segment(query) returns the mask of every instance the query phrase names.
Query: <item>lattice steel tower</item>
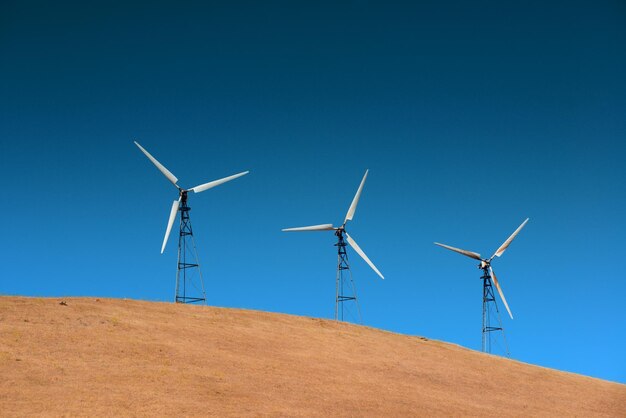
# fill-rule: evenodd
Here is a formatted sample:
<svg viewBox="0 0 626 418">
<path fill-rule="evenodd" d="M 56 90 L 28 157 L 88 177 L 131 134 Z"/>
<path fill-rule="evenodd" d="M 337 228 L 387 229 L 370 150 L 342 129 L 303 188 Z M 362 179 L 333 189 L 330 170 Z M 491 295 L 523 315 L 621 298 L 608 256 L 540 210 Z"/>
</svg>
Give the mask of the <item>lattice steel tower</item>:
<svg viewBox="0 0 626 418">
<path fill-rule="evenodd" d="M 481 278 L 483 281 L 483 293 L 482 316 L 482 351 L 484 352 L 491 353 L 492 343 L 491 336 L 493 331 L 494 332 L 500 331 L 504 345 L 505 352 L 508 358 L 510 354 L 497 304 L 493 290 L 492 279 L 489 273 L 489 266 L 482 268 L 483 272 L 483 276 Z M 498 322 L 498 326 L 491 326 L 492 306 L 494 308 L 496 316 Z"/>
<path fill-rule="evenodd" d="M 338 261 L 336 279 L 336 293 L 335 316 L 335 320 L 344 320 L 344 303 L 353 301 L 356 307 L 359 323 L 361 323 L 362 319 L 356 293 L 356 287 L 351 273 L 346 250 L 347 245 L 344 239 L 345 230 L 342 228 L 336 230 L 336 235 L 338 239 L 336 246 L 338 250 Z"/>
<path fill-rule="evenodd" d="M 176 286 L 175 303 L 194 303 L 201 302 L 206 303 L 206 296 L 196 248 L 189 213 L 191 209 L 187 203 L 187 191 L 181 191 L 180 205 L 178 210 L 180 213 L 180 227 L 178 249 L 178 257 L 176 279 Z"/>
</svg>

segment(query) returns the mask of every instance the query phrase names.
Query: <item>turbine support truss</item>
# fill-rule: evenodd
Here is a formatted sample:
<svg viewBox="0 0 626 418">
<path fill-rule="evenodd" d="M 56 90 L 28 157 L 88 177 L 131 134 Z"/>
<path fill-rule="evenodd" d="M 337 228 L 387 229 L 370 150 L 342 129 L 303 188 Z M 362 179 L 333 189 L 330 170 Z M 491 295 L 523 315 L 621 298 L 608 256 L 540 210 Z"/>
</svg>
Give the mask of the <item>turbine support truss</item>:
<svg viewBox="0 0 626 418">
<path fill-rule="evenodd" d="M 492 345 L 492 333 L 500 331 L 505 351 L 507 357 L 510 357 L 510 354 L 498 308 L 493 289 L 491 276 L 489 272 L 489 266 L 482 268 L 484 274 L 481 278 L 483 281 L 483 293 L 482 316 L 482 352 L 491 353 Z M 493 305 L 498 323 L 498 326 L 491 326 L 491 316 L 492 312 L 491 307 Z"/>
<path fill-rule="evenodd" d="M 179 206 L 180 218 L 180 227 L 178 247 L 178 257 L 176 277 L 176 282 L 175 303 L 206 303 L 206 296 L 196 248 L 189 213 L 191 209 L 187 203 L 187 191 L 181 191 L 181 201 Z"/>
<path fill-rule="evenodd" d="M 358 317 L 358 324 L 362 323 L 361 314 L 357 299 L 355 284 L 351 273 L 346 250 L 347 245 L 344 238 L 344 233 L 343 229 L 339 229 L 336 233 L 338 240 L 337 244 L 333 244 L 337 247 L 338 253 L 338 259 L 336 279 L 336 292 L 335 315 L 335 320 L 344 321 L 345 302 L 354 302 Z"/>
</svg>

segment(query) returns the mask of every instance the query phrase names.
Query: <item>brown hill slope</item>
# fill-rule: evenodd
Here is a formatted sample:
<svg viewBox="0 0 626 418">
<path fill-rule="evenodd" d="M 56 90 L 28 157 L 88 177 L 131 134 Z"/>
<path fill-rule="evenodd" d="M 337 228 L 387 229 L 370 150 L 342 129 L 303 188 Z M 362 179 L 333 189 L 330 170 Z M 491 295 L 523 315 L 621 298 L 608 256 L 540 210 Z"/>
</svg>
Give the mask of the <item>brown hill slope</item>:
<svg viewBox="0 0 626 418">
<path fill-rule="evenodd" d="M 626 386 L 587 377 L 541 368 L 480 353 L 449 344 L 326 320 L 251 311 L 124 300 L 68 299 L 65 307 L 56 299 L 0 297 L 0 411 L 2 416 L 50 415 L 235 416 L 459 416 L 626 416 Z"/>
</svg>

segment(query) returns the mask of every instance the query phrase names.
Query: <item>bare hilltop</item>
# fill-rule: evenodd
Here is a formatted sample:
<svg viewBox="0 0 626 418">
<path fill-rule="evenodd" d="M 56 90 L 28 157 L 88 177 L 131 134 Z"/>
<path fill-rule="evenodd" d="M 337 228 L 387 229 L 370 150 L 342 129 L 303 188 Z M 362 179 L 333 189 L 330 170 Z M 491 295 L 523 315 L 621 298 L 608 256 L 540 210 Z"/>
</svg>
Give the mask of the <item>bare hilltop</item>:
<svg viewBox="0 0 626 418">
<path fill-rule="evenodd" d="M 415 416 L 483 416 L 626 417 L 626 385 L 539 367 L 478 352 L 447 343 L 328 320 L 244 310 L 113 299 L 77 298 L 60 299 L 42 298 L 0 297 L 0 411 L 2 416 L 272 416 L 365 416 L 388 417 Z"/>
</svg>

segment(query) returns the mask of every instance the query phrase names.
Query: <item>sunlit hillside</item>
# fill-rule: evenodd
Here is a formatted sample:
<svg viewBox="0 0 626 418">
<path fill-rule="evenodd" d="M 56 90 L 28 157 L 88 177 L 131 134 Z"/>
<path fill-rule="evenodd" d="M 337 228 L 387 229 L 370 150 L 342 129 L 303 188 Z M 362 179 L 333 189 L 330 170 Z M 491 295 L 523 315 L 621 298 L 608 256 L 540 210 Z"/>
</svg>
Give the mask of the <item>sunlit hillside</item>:
<svg viewBox="0 0 626 418">
<path fill-rule="evenodd" d="M 333 321 L 253 311 L 125 300 L 85 298 L 53 299 L 2 297 L 0 301 L 0 409 L 2 416 L 63 415 L 116 416 L 365 416 L 388 417 L 411 416 L 552 416 L 559 417 L 626 416 L 626 386 L 578 375 L 556 371 L 484 354 L 442 342 Z"/>
</svg>

